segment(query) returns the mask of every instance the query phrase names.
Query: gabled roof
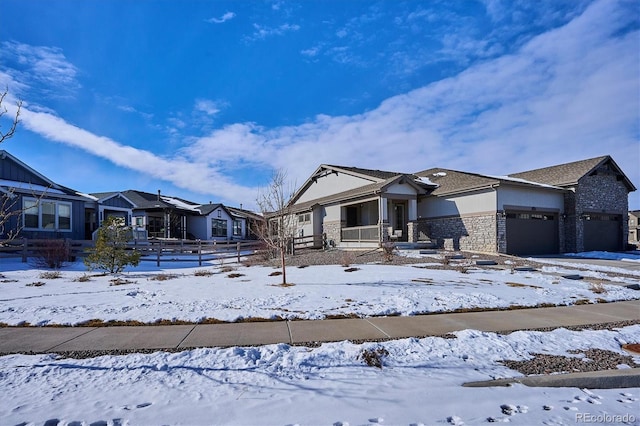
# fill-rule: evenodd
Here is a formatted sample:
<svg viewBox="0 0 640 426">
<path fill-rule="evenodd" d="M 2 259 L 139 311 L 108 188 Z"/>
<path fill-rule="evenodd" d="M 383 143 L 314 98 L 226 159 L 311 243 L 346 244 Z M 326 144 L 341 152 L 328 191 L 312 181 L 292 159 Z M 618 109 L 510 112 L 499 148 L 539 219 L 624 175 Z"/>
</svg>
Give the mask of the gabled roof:
<svg viewBox="0 0 640 426">
<path fill-rule="evenodd" d="M 405 183 L 410 185 L 419 190 L 426 191 L 436 186 L 417 179 L 419 178 L 414 175 L 398 174 L 387 179 L 378 181 L 373 183 L 334 194 L 324 197 L 293 205 L 294 212 L 309 210 L 315 205 L 320 204 L 324 204 L 352 199 L 357 199 L 371 195 L 375 195 L 379 194 L 392 185 L 398 183 Z"/>
<path fill-rule="evenodd" d="M 338 170 L 350 174 L 357 176 L 368 178 L 373 178 L 377 180 L 386 180 L 394 177 L 400 175 L 405 174 L 403 173 L 361 168 L 355 167 L 350 167 L 331 165 L 323 165 L 320 167 L 326 168 L 330 168 L 334 170 Z"/>
<path fill-rule="evenodd" d="M 315 171 L 292 197 L 291 203 L 294 204 L 307 188 L 320 177 L 332 173 L 342 173 L 364 179 L 371 183 L 339 193 L 313 200 L 300 204 L 295 204 L 294 208 L 298 211 L 307 209 L 314 204 L 330 202 L 356 197 L 368 194 L 378 193 L 396 182 L 403 181 L 409 184 L 419 190 L 431 189 L 435 186 L 427 181 L 421 180 L 416 175 L 396 172 L 341 166 L 322 164 Z"/>
<path fill-rule="evenodd" d="M 602 166 L 607 165 L 623 180 L 630 191 L 636 190 L 635 187 L 611 157 L 605 156 L 568 163 L 512 174 L 509 176 L 561 187 L 577 185 L 580 179 L 594 172 Z"/>
<path fill-rule="evenodd" d="M 133 204 L 135 209 L 140 209 L 144 210 L 162 208 L 171 208 L 181 210 L 193 211 L 198 212 L 199 204 L 176 197 L 172 197 L 135 190 L 125 190 L 127 191 L 94 193 L 90 194 L 96 197 L 100 200 L 105 200 L 111 198 L 120 194 Z"/>
<path fill-rule="evenodd" d="M 90 199 L 84 194 L 72 189 L 56 183 L 23 162 L 5 150 L 0 150 L 0 160 L 4 160 L 8 159 L 34 176 L 37 177 L 40 182 L 28 182 L 9 180 L 4 180 L 0 181 L 0 186 L 10 188 L 14 188 L 17 190 L 41 193 L 58 194 L 63 194 L 67 196 L 75 197 L 87 201 Z"/>
</svg>

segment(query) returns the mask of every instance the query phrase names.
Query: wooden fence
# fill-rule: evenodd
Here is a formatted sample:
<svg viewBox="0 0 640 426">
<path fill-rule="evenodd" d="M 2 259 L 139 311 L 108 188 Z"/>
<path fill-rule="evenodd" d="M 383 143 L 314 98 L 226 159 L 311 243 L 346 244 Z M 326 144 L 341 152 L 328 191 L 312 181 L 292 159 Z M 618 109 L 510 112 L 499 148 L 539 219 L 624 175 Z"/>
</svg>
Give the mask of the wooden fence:
<svg viewBox="0 0 640 426">
<path fill-rule="evenodd" d="M 138 251 L 142 254 L 141 261 L 155 261 L 158 267 L 163 262 L 197 262 L 201 267 L 203 262 L 212 261 L 223 261 L 227 259 L 236 259 L 239 263 L 241 258 L 251 256 L 266 249 L 264 242 L 255 240 L 234 241 L 200 240 L 149 239 L 142 241 L 133 241 L 127 244 L 129 249 Z M 16 239 L 5 241 L 0 241 L 0 257 L 6 258 L 8 257 L 21 258 L 22 262 L 27 262 L 29 258 L 40 258 L 46 254 L 56 250 L 67 255 L 70 260 L 85 257 L 94 247 L 94 242 L 89 240 L 74 240 L 66 239 L 62 240 L 40 239 Z M 326 238 L 322 235 L 313 235 L 293 238 L 288 246 L 291 255 L 300 249 L 325 247 Z"/>
</svg>

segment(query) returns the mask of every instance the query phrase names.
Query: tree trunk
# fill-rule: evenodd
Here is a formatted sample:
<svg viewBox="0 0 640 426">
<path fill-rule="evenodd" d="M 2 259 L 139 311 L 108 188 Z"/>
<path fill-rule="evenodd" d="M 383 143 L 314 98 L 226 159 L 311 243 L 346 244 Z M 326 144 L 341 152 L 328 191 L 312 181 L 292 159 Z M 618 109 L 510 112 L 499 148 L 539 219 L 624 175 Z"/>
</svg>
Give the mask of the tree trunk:
<svg viewBox="0 0 640 426">
<path fill-rule="evenodd" d="M 285 250 L 286 244 L 285 247 L 281 247 L 281 257 L 282 277 L 282 283 L 283 285 L 287 284 L 286 279 L 286 254 Z"/>
</svg>

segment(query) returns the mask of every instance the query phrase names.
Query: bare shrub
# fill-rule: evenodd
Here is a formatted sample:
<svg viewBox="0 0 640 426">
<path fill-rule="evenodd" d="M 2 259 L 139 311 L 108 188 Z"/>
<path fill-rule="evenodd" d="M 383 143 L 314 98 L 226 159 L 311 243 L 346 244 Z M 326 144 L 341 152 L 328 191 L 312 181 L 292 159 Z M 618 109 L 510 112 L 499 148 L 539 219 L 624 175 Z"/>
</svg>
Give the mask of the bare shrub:
<svg viewBox="0 0 640 426">
<path fill-rule="evenodd" d="M 349 267 L 354 261 L 355 257 L 353 253 L 349 251 L 343 251 L 341 257 L 341 266 L 345 267 Z"/>
<path fill-rule="evenodd" d="M 178 276 L 174 274 L 161 273 L 154 276 L 151 279 L 158 281 L 164 281 L 177 278 Z"/>
<path fill-rule="evenodd" d="M 381 244 L 381 247 L 383 251 L 383 255 L 386 262 L 392 262 L 397 249 L 396 243 L 393 241 L 386 241 Z"/>
<path fill-rule="evenodd" d="M 61 239 L 51 239 L 47 240 L 43 240 L 34 244 L 34 258 L 33 262 L 36 267 L 44 267 L 54 269 L 59 269 L 65 265 L 70 259 L 70 248 L 66 241 Z"/>
<path fill-rule="evenodd" d="M 110 279 L 111 286 L 125 285 L 128 284 L 135 284 L 136 282 L 131 280 L 120 278 L 116 278 L 111 280 Z"/>
<path fill-rule="evenodd" d="M 91 276 L 87 274 L 83 274 L 83 275 L 73 280 L 76 282 L 87 282 L 91 280 Z"/>
<path fill-rule="evenodd" d="M 194 272 L 194 276 L 201 277 L 207 277 L 215 274 L 214 273 L 214 272 L 207 270 L 198 270 Z"/>
<path fill-rule="evenodd" d="M 56 279 L 61 278 L 62 275 L 60 271 L 47 271 L 49 272 L 44 272 L 39 275 L 39 278 L 44 279 Z"/>
<path fill-rule="evenodd" d="M 232 273 L 227 275 L 228 278 L 236 278 L 244 276 L 244 274 L 240 273 Z"/>
<path fill-rule="evenodd" d="M 25 285 L 31 287 L 37 287 L 42 286 L 46 285 L 44 284 L 46 283 L 39 281 L 31 283 Z"/>
<path fill-rule="evenodd" d="M 375 349 L 364 349 L 360 355 L 360 359 L 364 361 L 366 365 L 373 367 L 380 368 L 380 370 L 383 366 L 383 359 L 389 355 L 389 352 L 383 347 L 379 347 Z"/>
</svg>

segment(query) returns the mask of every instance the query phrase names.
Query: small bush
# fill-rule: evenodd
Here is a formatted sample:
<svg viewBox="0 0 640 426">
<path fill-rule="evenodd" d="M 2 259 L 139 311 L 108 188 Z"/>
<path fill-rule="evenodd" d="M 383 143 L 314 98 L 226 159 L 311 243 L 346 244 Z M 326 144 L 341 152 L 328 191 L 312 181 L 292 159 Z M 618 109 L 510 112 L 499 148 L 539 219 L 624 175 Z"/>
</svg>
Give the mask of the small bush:
<svg viewBox="0 0 640 426">
<path fill-rule="evenodd" d="M 194 272 L 194 276 L 201 277 L 206 277 L 214 275 L 214 272 L 207 270 L 198 270 Z"/>
<path fill-rule="evenodd" d="M 226 267 L 221 267 L 220 270 L 221 273 L 226 273 L 235 271 L 235 268 L 234 268 L 230 266 L 224 266 Z"/>
<path fill-rule="evenodd" d="M 31 283 L 25 285 L 31 287 L 37 287 L 42 286 L 46 285 L 44 284 L 46 283 L 39 281 Z"/>
<path fill-rule="evenodd" d="M 274 271 L 269 274 L 269 276 L 278 276 L 282 275 L 282 272 L 280 271 Z"/>
<path fill-rule="evenodd" d="M 232 273 L 227 275 L 228 278 L 236 278 L 244 276 L 244 274 L 238 273 Z"/>
<path fill-rule="evenodd" d="M 376 349 L 366 349 L 360 354 L 360 358 L 364 361 L 366 365 L 373 367 L 380 368 L 380 370 L 383 366 L 383 359 L 389 355 L 389 353 L 384 347 L 380 347 Z"/>
<path fill-rule="evenodd" d="M 354 254 L 351 252 L 347 251 L 343 251 L 342 254 L 341 266 L 346 267 L 348 267 L 353 263 L 354 259 Z"/>
<path fill-rule="evenodd" d="M 83 275 L 73 280 L 76 282 L 87 282 L 91 280 L 91 276 L 87 274 L 83 274 Z"/>
<path fill-rule="evenodd" d="M 151 278 L 152 279 L 158 281 L 164 281 L 177 278 L 177 275 L 173 274 L 172 274 L 160 273 L 162 274 L 158 274 Z"/>
<path fill-rule="evenodd" d="M 116 286 L 120 285 L 133 284 L 136 282 L 134 281 L 133 281 L 121 278 L 117 278 L 110 280 L 111 286 Z"/>
<path fill-rule="evenodd" d="M 113 217 L 108 217 L 102 224 L 98 231 L 98 235 L 95 246 L 84 260 L 85 264 L 89 270 L 99 269 L 113 274 L 122 272 L 127 265 L 136 266 L 139 264 L 141 255 L 138 251 L 128 249 L 127 243 L 131 235 L 131 227 L 122 226 L 121 219 Z"/>
<path fill-rule="evenodd" d="M 39 278 L 44 279 L 56 279 L 61 278 L 62 275 L 60 271 L 50 271 L 48 272 L 44 272 L 39 275 Z"/>
<path fill-rule="evenodd" d="M 70 248 L 66 241 L 61 239 L 51 239 L 49 240 L 45 240 L 37 243 L 34 247 L 35 256 L 33 262 L 38 267 L 44 267 L 54 269 L 59 269 L 65 265 L 70 259 Z"/>
<path fill-rule="evenodd" d="M 381 244 L 381 247 L 383 251 L 383 254 L 385 261 L 389 262 L 393 261 L 396 250 L 397 250 L 396 243 L 392 241 L 386 241 Z"/>
</svg>

